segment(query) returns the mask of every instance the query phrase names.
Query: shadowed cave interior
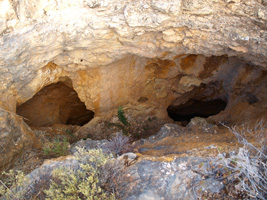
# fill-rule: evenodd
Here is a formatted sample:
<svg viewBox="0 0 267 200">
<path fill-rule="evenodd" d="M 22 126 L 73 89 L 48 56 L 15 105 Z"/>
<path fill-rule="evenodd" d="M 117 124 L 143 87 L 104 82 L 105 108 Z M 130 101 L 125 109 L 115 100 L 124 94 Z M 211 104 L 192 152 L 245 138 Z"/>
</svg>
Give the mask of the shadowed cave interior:
<svg viewBox="0 0 267 200">
<path fill-rule="evenodd" d="M 47 86 L 42 89 L 38 92 L 30 99 L 21 105 L 17 106 L 17 114 L 21 115 L 26 123 L 30 126 L 35 127 L 47 127 L 56 124 L 77 125 L 81 126 L 89 122 L 94 116 L 94 112 L 90 110 L 87 110 L 85 104 L 81 102 L 76 91 L 73 89 L 71 80 L 65 76 L 60 82 L 54 83 Z"/>
<path fill-rule="evenodd" d="M 192 118 L 197 117 L 207 118 L 210 116 L 215 115 L 219 113 L 225 109 L 228 103 L 224 101 L 219 99 L 214 100 L 210 101 L 202 101 L 194 99 L 191 99 L 184 104 L 177 106 L 172 106 L 172 105 L 167 108 L 167 110 L 169 117 L 173 119 L 175 121 L 182 122 L 182 125 L 185 125 L 189 123 Z"/>
</svg>

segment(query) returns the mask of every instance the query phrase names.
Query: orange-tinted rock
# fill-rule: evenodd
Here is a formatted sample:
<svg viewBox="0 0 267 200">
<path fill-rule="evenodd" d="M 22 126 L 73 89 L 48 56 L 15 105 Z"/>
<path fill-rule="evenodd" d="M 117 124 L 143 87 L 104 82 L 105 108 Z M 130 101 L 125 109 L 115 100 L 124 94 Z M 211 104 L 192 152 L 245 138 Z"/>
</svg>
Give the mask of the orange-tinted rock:
<svg viewBox="0 0 267 200">
<path fill-rule="evenodd" d="M 182 70 L 185 70 L 183 71 L 188 72 L 192 70 L 192 68 L 194 65 L 197 58 L 197 55 L 190 55 L 182 59 L 181 60 L 181 66 Z"/>
<path fill-rule="evenodd" d="M 200 72 L 199 77 L 200 78 L 202 79 L 207 78 L 211 76 L 212 76 L 212 72 L 213 72 L 218 69 L 220 65 L 221 65 L 227 61 L 227 56 L 223 56 L 219 57 L 215 56 L 210 56 L 212 57 L 208 57 L 205 59 L 205 63 L 203 67 L 204 68 L 202 72 Z"/>
<path fill-rule="evenodd" d="M 32 98 L 28 101 L 21 105 L 17 109 L 17 113 L 25 118 L 26 123 L 31 126 L 51 126 L 54 124 L 63 124 L 82 125 L 86 123 L 92 119 L 95 114 L 91 111 L 86 109 L 85 105 L 79 100 L 77 93 L 73 89 L 62 82 L 59 82 L 54 84 L 47 86 L 41 90 Z"/>
<path fill-rule="evenodd" d="M 19 157 L 23 152 L 32 148 L 40 148 L 41 144 L 39 140 L 32 131 L 25 123 L 22 118 L 13 113 L 0 109 L 0 154 L 2 155 L 0 158 L 0 171 L 6 169 L 15 163 Z"/>
</svg>

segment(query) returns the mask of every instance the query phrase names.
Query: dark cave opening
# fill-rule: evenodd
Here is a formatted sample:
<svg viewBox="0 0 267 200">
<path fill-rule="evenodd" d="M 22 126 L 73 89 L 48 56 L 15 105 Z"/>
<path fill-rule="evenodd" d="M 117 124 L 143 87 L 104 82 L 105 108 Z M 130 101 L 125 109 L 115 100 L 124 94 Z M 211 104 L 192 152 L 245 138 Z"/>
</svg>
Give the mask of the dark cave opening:
<svg viewBox="0 0 267 200">
<path fill-rule="evenodd" d="M 90 110 L 87 110 L 85 105 L 79 98 L 77 92 L 73 89 L 71 80 L 68 78 L 64 78 L 64 81 L 62 81 L 48 85 L 35 94 L 32 98 L 17 107 L 17 114 L 23 117 L 25 122 L 30 126 L 35 127 L 47 127 L 56 124 L 76 125 L 81 126 L 89 122 L 94 116 L 94 112 Z"/>
<path fill-rule="evenodd" d="M 167 108 L 167 110 L 169 117 L 175 121 L 180 122 L 182 122 L 182 125 L 187 125 L 190 121 L 192 118 L 197 117 L 207 118 L 210 116 L 216 115 L 225 109 L 227 105 L 227 102 L 223 101 L 224 100 L 219 99 L 208 101 L 202 101 L 194 99 L 191 99 L 184 104 L 177 106 L 172 106 L 172 105 Z"/>
</svg>

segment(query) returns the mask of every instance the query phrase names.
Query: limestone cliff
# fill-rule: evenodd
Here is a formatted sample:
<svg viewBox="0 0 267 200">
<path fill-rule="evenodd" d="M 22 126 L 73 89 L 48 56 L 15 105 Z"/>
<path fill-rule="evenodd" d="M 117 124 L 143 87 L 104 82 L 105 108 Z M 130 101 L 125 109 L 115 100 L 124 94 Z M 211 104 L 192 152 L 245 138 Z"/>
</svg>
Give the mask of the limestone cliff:
<svg viewBox="0 0 267 200">
<path fill-rule="evenodd" d="M 153 86 L 166 85 L 162 79 L 184 73 L 183 66 L 177 67 L 181 62 L 192 66 L 190 74 L 195 75 L 204 70 L 203 66 L 205 57 L 226 55 L 230 57 L 234 56 L 266 69 L 266 58 L 267 34 L 266 30 L 267 10 L 265 0 L 236 0 L 232 1 L 224 0 L 201 1 L 195 0 L 166 0 L 162 1 L 146 0 L 133 1 L 129 0 L 118 1 L 114 0 L 89 0 L 67 1 L 56 0 L 50 1 L 31 1 L 1 0 L 0 32 L 1 34 L 0 41 L 1 46 L 0 55 L 1 100 L 9 110 L 15 111 L 16 104 L 20 104 L 31 98 L 35 93 L 45 86 L 58 81 L 60 77 L 67 76 L 72 79 L 74 87 L 80 98 L 88 108 L 99 113 L 104 112 L 118 105 L 127 103 L 132 97 L 131 93 L 137 94 L 135 90 L 130 90 L 129 86 L 141 82 L 151 82 L 152 78 L 158 78 Z M 153 66 L 164 68 L 164 73 L 160 68 L 158 77 L 144 70 L 144 66 L 151 65 L 149 71 L 153 70 L 152 62 L 157 64 Z M 202 54 L 202 64 L 194 65 L 199 59 L 190 56 L 184 63 L 180 58 L 185 54 Z M 200 84 L 201 80 L 194 78 L 193 84 Z M 149 73 L 150 76 L 139 76 L 145 73 Z M 57 64 L 46 66 L 50 62 Z M 108 92 L 112 88 L 115 92 Z M 173 71 L 168 71 L 166 66 Z M 164 90 L 162 87 L 157 90 Z"/>
<path fill-rule="evenodd" d="M 222 100 L 228 105 L 219 117 L 214 117 L 214 121 L 227 120 L 245 120 L 258 117 L 266 114 L 267 54 L 267 0 L 121 0 L 78 0 L 74 1 L 58 0 L 45 1 L 17 0 L 0 0 L 0 108 L 16 114 L 17 107 L 28 101 L 36 94 L 48 85 L 64 80 L 68 78 L 72 83 L 72 88 L 76 91 L 79 98 L 90 112 L 94 112 L 95 116 L 106 117 L 112 115 L 117 108 L 121 105 L 137 114 L 151 114 L 163 118 L 168 118 L 167 108 L 174 108 L 187 103 L 191 98 L 195 101 L 205 101 Z M 0 133 L 0 139 L 7 137 L 10 132 Z M 43 116 L 30 116 L 34 118 Z"/>
</svg>

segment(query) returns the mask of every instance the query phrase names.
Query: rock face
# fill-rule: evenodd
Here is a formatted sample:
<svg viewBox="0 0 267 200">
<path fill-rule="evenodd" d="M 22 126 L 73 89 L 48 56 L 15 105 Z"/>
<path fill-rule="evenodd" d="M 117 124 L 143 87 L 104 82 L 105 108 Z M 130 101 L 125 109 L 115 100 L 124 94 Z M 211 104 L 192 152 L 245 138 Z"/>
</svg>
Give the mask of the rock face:
<svg viewBox="0 0 267 200">
<path fill-rule="evenodd" d="M 31 99 L 24 104 L 20 105 L 17 109 L 17 113 L 22 116 L 26 117 L 26 123 L 31 126 L 39 126 L 37 127 L 51 126 L 54 124 L 61 124 L 82 125 L 87 123 L 93 118 L 94 114 L 92 111 L 86 109 L 85 105 L 79 99 L 77 93 L 73 90 L 71 85 L 67 85 L 68 82 L 60 82 L 47 86 L 41 90 Z M 39 115 L 41 117 L 35 117 Z"/>
<path fill-rule="evenodd" d="M 31 149 L 32 147 L 39 148 L 41 144 L 40 143 L 40 142 L 32 131 L 24 122 L 22 118 L 13 113 L 8 112 L 2 109 L 0 109 L 0 152 L 2 156 L 0 158 L 0 171 L 6 169 L 11 166 L 21 154 L 24 151 Z"/>
<path fill-rule="evenodd" d="M 247 195 L 234 183 L 239 182 L 232 171 L 226 167 L 221 163 L 228 162 L 233 162 L 234 154 L 236 157 L 240 146 L 233 142 L 235 135 L 228 136 L 225 129 L 222 134 L 213 134 L 214 139 L 210 140 L 211 136 L 207 126 L 208 124 L 204 119 L 196 118 L 187 127 L 183 127 L 176 124 L 165 124 L 157 134 L 147 139 L 142 139 L 136 147 L 134 151 L 138 151 L 139 153 L 128 152 L 116 158 L 113 156 L 119 147 L 125 147 L 126 143 L 122 146 L 123 141 L 116 141 L 117 147 L 115 150 L 111 145 L 112 141 L 104 140 L 93 140 L 91 139 L 81 140 L 71 145 L 70 150 L 71 155 L 61 157 L 53 159 L 47 160 L 38 168 L 27 175 L 29 182 L 24 184 L 26 193 L 25 199 L 30 199 L 37 198 L 45 199 L 45 195 L 44 191 L 52 184 L 51 180 L 60 185 L 59 177 L 62 173 L 57 174 L 55 180 L 51 176 L 53 170 L 63 167 L 64 172 L 71 170 L 75 177 L 79 177 L 79 170 L 81 170 L 83 164 L 91 163 L 92 167 L 88 168 L 88 171 L 97 166 L 92 159 L 95 153 L 88 153 L 84 152 L 96 149 L 100 149 L 111 156 L 109 162 L 99 169 L 98 179 L 101 186 L 109 192 L 114 192 L 119 199 L 128 200 L 166 200 L 201 199 L 207 197 L 214 199 L 237 199 L 243 195 L 242 200 Z M 197 135 L 189 130 L 197 124 L 203 124 L 203 130 L 199 130 Z M 73 187 L 82 181 L 78 179 L 73 180 L 73 176 L 68 173 L 63 173 L 66 176 L 69 176 Z M 161 153 L 159 157 L 145 149 L 144 146 L 150 147 L 153 152 L 164 150 L 165 154 Z M 185 145 L 187 150 L 182 156 L 180 151 Z M 9 199 L 13 196 L 3 196 L 1 200 Z M 101 163 L 102 156 L 98 153 L 99 160 L 97 162 Z M 189 136 L 186 138 L 181 136 L 184 134 Z M 264 125 L 258 125 L 263 129 Z M 220 141 L 220 143 L 216 143 L 216 139 Z M 63 181 L 63 185 L 69 181 Z M 161 148 L 166 146 L 165 150 Z M 218 157 L 218 151 L 221 153 Z M 83 179 L 84 182 L 89 179 Z"/>
<path fill-rule="evenodd" d="M 124 189 L 120 194 L 122 197 L 122 199 L 133 200 L 162 200 L 185 199 L 195 199 L 197 196 L 194 190 L 197 191 L 201 188 L 204 190 L 207 190 L 213 193 L 218 192 L 223 188 L 223 184 L 216 180 L 207 180 L 210 184 L 200 187 L 197 183 L 201 180 L 201 176 L 195 170 L 200 171 L 199 168 L 200 165 L 208 162 L 207 160 L 200 158 L 189 158 L 185 157 L 183 158 L 179 158 L 171 162 L 164 162 L 146 161 L 144 160 L 131 167 L 127 169 L 127 173 L 129 180 L 133 180 L 127 183 Z"/>
<path fill-rule="evenodd" d="M 93 111 L 98 115 L 104 115 L 119 105 L 128 104 L 136 104 L 139 99 L 149 99 L 145 103 L 158 108 L 159 115 L 164 115 L 163 111 L 174 99 L 170 91 L 182 93 L 195 86 L 199 86 L 207 78 L 213 75 L 221 65 L 229 64 L 229 57 L 235 56 L 266 69 L 266 36 L 266 28 L 267 10 L 263 2 L 259 0 L 241 1 L 242 0 L 230 1 L 219 0 L 209 1 L 176 0 L 152 1 L 138 0 L 108 1 L 82 0 L 71 2 L 57 0 L 49 1 L 15 1 L 1 0 L 0 38 L 1 48 L 0 54 L 1 84 L 1 100 L 7 108 L 15 110 L 16 104 L 19 105 L 30 99 L 33 95 L 45 86 L 58 81 L 60 77 L 66 76 L 71 79 L 81 101 L 85 102 L 88 109 Z M 240 61 L 232 69 L 245 68 L 245 62 Z M 173 78 L 177 78 L 173 84 L 168 81 Z M 15 100 L 11 104 L 7 96 Z M 52 61 L 56 64 L 46 64 Z"/>
<path fill-rule="evenodd" d="M 125 200 L 159 200 L 188 199 L 193 199 L 197 197 L 197 191 L 208 191 L 212 193 L 219 192 L 225 185 L 212 177 L 203 180 L 201 175 L 209 172 L 208 165 L 209 160 L 198 157 L 191 157 L 177 158 L 172 161 L 167 161 L 163 162 L 147 160 L 139 158 L 138 162 L 129 166 L 124 166 L 123 161 L 120 156 L 116 161 L 117 168 L 110 168 L 119 175 L 115 176 L 109 171 L 108 173 L 109 168 L 103 168 L 103 174 L 110 174 L 112 177 L 112 182 L 116 183 L 114 188 L 119 194 L 118 198 Z M 98 141 L 88 139 L 86 140 L 82 140 L 73 145 L 71 149 L 72 154 L 71 156 L 63 157 L 53 160 L 48 160 L 39 168 L 30 173 L 28 176 L 30 180 L 29 189 L 27 194 L 29 199 L 40 191 L 41 193 L 44 188 L 50 184 L 49 180 L 52 171 L 58 168 L 63 167 L 69 168 L 75 170 L 79 169 L 82 162 L 72 155 L 80 154 L 75 147 L 83 148 L 87 150 L 98 148 L 103 149 L 103 152 L 111 152 L 105 147 L 108 141 L 104 140 Z M 111 178 L 103 176 L 99 176 L 103 183 L 107 182 L 106 178 Z M 134 154 L 135 153 L 128 153 L 127 155 Z M 170 123 L 167 127 L 171 127 Z"/>
<path fill-rule="evenodd" d="M 216 100 L 221 100 L 227 103 L 225 110 L 218 116 L 213 117 L 214 121 L 230 120 L 237 122 L 259 117 L 266 116 L 266 103 L 267 65 L 267 33 L 266 29 L 267 13 L 266 1 L 260 0 L 203 0 L 119 0 L 82 0 L 72 1 L 54 0 L 50 1 L 12 0 L 0 0 L 0 108 L 16 113 L 16 108 L 25 103 L 32 107 L 30 99 L 45 87 L 58 82 L 66 77 L 70 79 L 80 101 L 84 103 L 87 109 L 95 113 L 96 117 L 110 117 L 119 106 L 123 106 L 137 115 L 155 115 L 160 118 L 168 118 L 167 108 L 170 106 L 175 109 L 191 100 L 206 102 Z M 35 118 L 40 118 L 40 112 L 28 114 Z M 75 106 L 68 109 L 73 110 Z"/>
</svg>

